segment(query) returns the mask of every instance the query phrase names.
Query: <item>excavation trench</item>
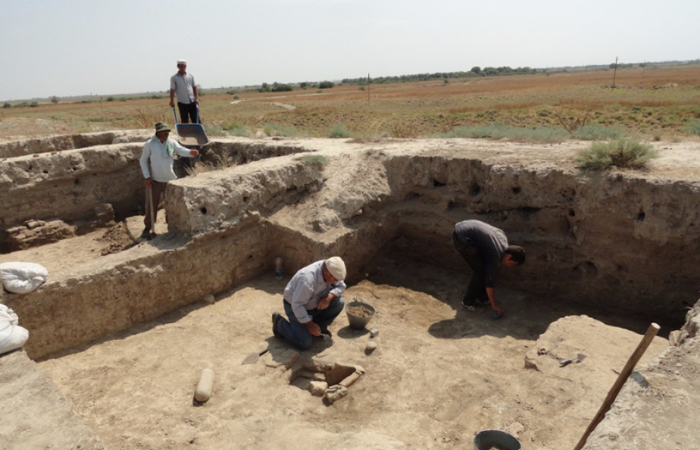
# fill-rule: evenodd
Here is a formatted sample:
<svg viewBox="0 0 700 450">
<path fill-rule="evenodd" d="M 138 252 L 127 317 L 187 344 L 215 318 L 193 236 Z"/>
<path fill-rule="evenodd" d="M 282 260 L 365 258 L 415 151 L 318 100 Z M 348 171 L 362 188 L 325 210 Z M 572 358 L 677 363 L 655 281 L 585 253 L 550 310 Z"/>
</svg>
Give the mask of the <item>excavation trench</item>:
<svg viewBox="0 0 700 450">
<path fill-rule="evenodd" d="M 245 353 L 239 347 L 279 346 L 269 332 L 269 315 L 278 305 L 284 284 L 270 278 L 275 257 L 283 257 L 286 279 L 305 264 L 330 255 L 342 255 L 348 268 L 349 298 L 366 301 L 378 308 L 378 323 L 397 334 L 392 339 L 407 354 L 424 346 L 439 357 L 430 363 L 449 371 L 457 369 L 444 359 L 452 352 L 474 352 L 465 340 L 491 342 L 491 332 L 522 348 L 503 351 L 518 362 L 496 369 L 519 372 L 525 352 L 552 322 L 570 315 L 584 314 L 638 331 L 652 319 L 672 329 L 682 325 L 686 308 L 695 302 L 700 281 L 698 254 L 689 250 L 700 238 L 697 177 L 692 173 L 655 176 L 627 172 L 580 174 L 569 162 L 579 143 L 545 149 L 513 144 L 488 144 L 465 141 L 433 141 L 363 145 L 324 140 L 261 144 L 239 140 L 215 143 L 207 157 L 211 167 L 171 183 L 164 206 L 168 217 L 167 232 L 151 241 L 125 246 L 124 250 L 50 261 L 32 260 L 47 265 L 52 276 L 39 290 L 23 296 L 5 295 L 1 301 L 15 310 L 31 333 L 25 351 L 51 374 L 81 372 L 78 355 L 98 355 L 132 341 L 157 353 L 148 341 L 160 342 L 157 331 L 184 326 L 183 334 L 193 336 L 206 325 L 228 351 Z M 104 146 L 9 158 L 1 162 L 6 178 L 26 180 L 4 196 L 11 206 L 3 220 L 4 231 L 30 220 L 60 219 L 69 225 L 90 219 L 94 206 L 109 203 L 129 236 L 138 235 L 141 217 L 135 216 L 142 195 L 136 144 L 112 144 Z M 491 323 L 486 316 L 465 317 L 458 306 L 469 272 L 450 242 L 453 224 L 464 219 L 480 219 L 505 230 L 510 242 L 527 248 L 527 264 L 499 274 L 499 291 L 512 319 Z M 85 177 L 96 179 L 92 196 L 77 195 L 85 205 L 57 206 L 50 186 L 68 186 Z M 0 261 L 42 256 L 42 250 L 84 237 L 75 233 L 47 245 L 6 253 Z M 363 336 L 339 324 L 336 352 L 364 348 Z M 414 368 L 376 364 L 368 369 L 392 383 L 402 380 L 397 371 Z M 40 159 L 62 175 L 35 176 L 29 161 Z M 357 389 L 370 403 L 395 405 L 372 391 Z M 64 165 L 66 159 L 86 162 L 72 180 Z M 380 432 L 391 437 L 383 448 L 401 448 L 401 439 L 385 429 Z M 90 161 L 121 161 L 105 170 L 104 178 Z M 469 382 L 469 398 L 477 402 L 487 393 Z M 115 183 L 134 189 L 126 194 L 96 187 Z M 9 200 L 21 192 L 31 199 L 29 208 Z M 428 413 L 438 423 L 452 420 L 448 411 Z M 199 301 L 214 293 L 218 303 L 204 307 Z M 446 396 L 442 400 L 457 417 L 462 413 Z M 227 365 L 228 382 L 244 382 Z M 204 354 L 216 344 L 200 340 Z M 497 360 L 486 359 L 479 364 L 501 366 Z M 118 437 L 110 436 L 111 444 L 126 445 Z M 456 425 L 442 439 L 454 439 Z M 164 358 L 180 358 L 166 349 Z M 74 369 L 59 369 L 63 360 Z M 397 388 L 398 398 L 411 394 Z M 226 328 L 227 316 L 237 329 Z M 99 363 L 106 368 L 118 361 Z M 197 372 L 194 361 L 187 369 Z M 482 371 L 471 376 L 488 377 Z"/>
</svg>

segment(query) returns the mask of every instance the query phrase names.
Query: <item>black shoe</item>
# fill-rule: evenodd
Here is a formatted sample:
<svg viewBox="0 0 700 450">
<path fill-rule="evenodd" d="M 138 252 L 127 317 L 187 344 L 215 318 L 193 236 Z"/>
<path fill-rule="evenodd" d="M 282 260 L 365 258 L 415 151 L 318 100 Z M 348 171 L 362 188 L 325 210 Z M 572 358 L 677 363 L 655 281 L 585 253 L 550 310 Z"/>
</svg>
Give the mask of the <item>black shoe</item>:
<svg viewBox="0 0 700 450">
<path fill-rule="evenodd" d="M 277 325 L 280 318 L 281 320 L 281 316 L 279 313 L 275 312 L 272 315 L 272 330 L 275 337 L 281 339 L 282 335 L 278 332 L 277 327 Z"/>
<path fill-rule="evenodd" d="M 321 330 L 321 336 L 327 336 L 327 339 L 331 339 L 332 338 L 332 334 L 331 331 L 326 329 L 327 330 Z"/>
<path fill-rule="evenodd" d="M 140 236 L 138 237 L 141 239 L 150 239 L 151 236 L 150 229 L 144 229 Z"/>
</svg>

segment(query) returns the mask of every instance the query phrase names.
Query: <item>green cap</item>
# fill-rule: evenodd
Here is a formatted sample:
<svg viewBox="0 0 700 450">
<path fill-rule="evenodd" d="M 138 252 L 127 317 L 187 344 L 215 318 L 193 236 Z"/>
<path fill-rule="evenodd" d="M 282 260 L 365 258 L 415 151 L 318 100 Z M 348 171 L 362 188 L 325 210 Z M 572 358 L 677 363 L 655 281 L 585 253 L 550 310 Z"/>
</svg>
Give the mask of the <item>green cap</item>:
<svg viewBox="0 0 700 450">
<path fill-rule="evenodd" d="M 171 131 L 171 129 L 167 124 L 162 122 L 159 122 L 155 124 L 155 129 L 156 133 L 162 131 Z"/>
</svg>

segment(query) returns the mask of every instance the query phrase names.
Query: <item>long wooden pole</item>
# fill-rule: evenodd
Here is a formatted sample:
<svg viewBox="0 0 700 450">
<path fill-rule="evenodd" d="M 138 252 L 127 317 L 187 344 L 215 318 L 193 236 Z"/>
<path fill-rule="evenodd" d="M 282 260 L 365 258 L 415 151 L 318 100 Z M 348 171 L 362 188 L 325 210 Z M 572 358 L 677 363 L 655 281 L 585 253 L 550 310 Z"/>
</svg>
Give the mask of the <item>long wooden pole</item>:
<svg viewBox="0 0 700 450">
<path fill-rule="evenodd" d="M 653 340 L 660 328 L 656 323 L 652 323 L 636 349 L 630 357 L 606 397 L 603 403 L 586 430 L 574 450 L 580 450 L 585 444 L 588 437 L 591 433 L 602 420 L 611 406 L 635 367 Z"/>
</svg>

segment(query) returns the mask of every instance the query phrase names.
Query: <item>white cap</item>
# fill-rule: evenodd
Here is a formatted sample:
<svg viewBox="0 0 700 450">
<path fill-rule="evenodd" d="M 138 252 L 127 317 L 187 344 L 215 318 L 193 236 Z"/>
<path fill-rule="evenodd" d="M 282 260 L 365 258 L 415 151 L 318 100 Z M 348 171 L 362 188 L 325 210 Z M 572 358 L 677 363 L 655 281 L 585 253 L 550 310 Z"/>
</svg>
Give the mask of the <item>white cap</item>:
<svg viewBox="0 0 700 450">
<path fill-rule="evenodd" d="M 178 59 L 177 61 L 177 65 L 187 65 L 187 61 L 183 59 Z"/>
<path fill-rule="evenodd" d="M 340 281 L 344 280 L 346 276 L 346 269 L 344 261 L 338 256 L 333 257 L 329 258 L 325 261 L 325 265 L 327 269 L 333 277 Z"/>
</svg>

